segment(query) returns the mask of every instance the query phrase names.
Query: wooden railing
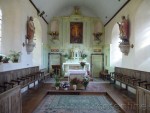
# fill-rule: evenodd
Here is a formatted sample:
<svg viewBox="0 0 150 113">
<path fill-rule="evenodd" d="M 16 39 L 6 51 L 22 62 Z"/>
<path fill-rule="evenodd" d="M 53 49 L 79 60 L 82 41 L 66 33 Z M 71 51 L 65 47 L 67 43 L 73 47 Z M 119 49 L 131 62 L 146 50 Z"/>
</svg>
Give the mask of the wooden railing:
<svg viewBox="0 0 150 113">
<path fill-rule="evenodd" d="M 150 91 L 140 87 L 137 87 L 137 94 L 136 92 L 137 96 L 137 113 L 150 113 Z"/>
<path fill-rule="evenodd" d="M 8 90 L 3 93 L 0 94 L 0 113 L 22 113 L 22 106 L 21 95 L 20 86 L 17 86 L 13 88 L 9 90 Z"/>
</svg>

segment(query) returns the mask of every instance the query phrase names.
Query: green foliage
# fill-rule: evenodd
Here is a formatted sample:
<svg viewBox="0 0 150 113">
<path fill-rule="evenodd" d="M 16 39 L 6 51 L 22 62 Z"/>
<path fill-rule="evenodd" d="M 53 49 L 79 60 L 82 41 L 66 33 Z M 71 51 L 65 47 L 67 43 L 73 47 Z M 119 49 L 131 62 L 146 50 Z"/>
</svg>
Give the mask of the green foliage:
<svg viewBox="0 0 150 113">
<path fill-rule="evenodd" d="M 60 82 L 56 82 L 55 85 L 56 87 L 60 87 Z"/>
<path fill-rule="evenodd" d="M 55 82 L 60 82 L 60 80 L 58 76 L 56 74 L 55 76 Z"/>
<path fill-rule="evenodd" d="M 82 59 L 84 59 L 88 56 L 86 54 L 82 54 L 81 58 L 82 56 Z"/>
<path fill-rule="evenodd" d="M 88 77 L 84 77 L 84 79 L 82 81 L 83 86 L 86 88 L 89 82 L 89 78 Z"/>
<path fill-rule="evenodd" d="M 0 56 L 0 62 L 2 62 L 3 56 Z"/>
<path fill-rule="evenodd" d="M 56 74 L 55 76 L 55 86 L 58 87 L 60 86 L 60 79 Z"/>
<path fill-rule="evenodd" d="M 8 63 L 8 62 L 10 59 L 11 58 L 5 57 L 3 59 L 3 63 Z"/>
<path fill-rule="evenodd" d="M 67 54 L 63 55 L 64 57 L 64 58 L 68 59 L 72 59 L 70 58 L 72 57 Z"/>
<path fill-rule="evenodd" d="M 19 58 L 21 54 L 21 52 L 12 51 L 11 49 L 9 56 L 12 62 L 18 62 Z"/>
<path fill-rule="evenodd" d="M 68 58 L 69 56 L 70 55 L 67 54 L 63 55 L 65 58 Z"/>
</svg>

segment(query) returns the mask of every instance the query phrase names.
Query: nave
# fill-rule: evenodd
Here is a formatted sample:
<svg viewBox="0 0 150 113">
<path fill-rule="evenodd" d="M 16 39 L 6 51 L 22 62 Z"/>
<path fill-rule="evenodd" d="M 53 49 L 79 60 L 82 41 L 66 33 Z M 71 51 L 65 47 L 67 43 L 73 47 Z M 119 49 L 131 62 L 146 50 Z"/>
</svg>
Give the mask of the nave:
<svg viewBox="0 0 150 113">
<path fill-rule="evenodd" d="M 135 95 L 130 93 L 125 90 L 120 89 L 118 86 L 112 84 L 106 83 L 100 83 L 90 82 L 86 90 L 79 90 L 75 91 L 71 90 L 66 91 L 62 90 L 56 91 L 54 87 L 53 88 L 53 84 L 49 83 L 43 83 L 36 87 L 37 88 L 32 88 L 28 91 L 24 93 L 22 97 L 23 100 L 22 105 L 23 113 L 32 113 L 37 107 L 40 103 L 45 97 L 46 95 L 50 95 L 47 93 L 49 92 L 53 94 L 60 94 L 64 92 L 66 92 L 65 94 L 69 93 L 70 92 L 84 92 L 86 96 L 87 95 L 91 95 L 89 94 L 95 95 L 99 95 L 107 92 L 110 96 L 114 102 L 115 101 L 118 104 L 125 113 L 136 113 L 136 109 L 134 105 L 136 100 L 135 97 Z"/>
</svg>

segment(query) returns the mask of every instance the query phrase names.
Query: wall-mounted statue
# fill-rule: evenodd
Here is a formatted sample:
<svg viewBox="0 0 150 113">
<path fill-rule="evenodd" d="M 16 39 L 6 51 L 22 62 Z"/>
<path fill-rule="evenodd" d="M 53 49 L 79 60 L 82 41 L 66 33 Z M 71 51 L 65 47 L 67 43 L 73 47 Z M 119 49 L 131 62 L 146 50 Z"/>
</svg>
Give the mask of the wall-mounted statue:
<svg viewBox="0 0 150 113">
<path fill-rule="evenodd" d="M 35 25 L 34 27 L 33 17 L 32 16 L 28 18 L 30 19 L 27 21 L 27 39 L 31 40 L 32 39 L 33 39 L 35 31 Z"/>
<path fill-rule="evenodd" d="M 122 18 L 122 19 L 121 23 L 117 22 L 119 26 L 120 34 L 119 33 L 120 37 L 120 40 L 121 38 L 122 42 L 120 42 L 119 47 L 122 53 L 125 53 L 123 54 L 128 55 L 130 47 L 129 38 L 129 23 L 128 18 L 127 20 L 125 16 L 120 17 Z"/>
<path fill-rule="evenodd" d="M 127 42 L 125 41 L 129 41 L 129 21 L 124 17 L 126 16 L 122 16 L 122 20 L 121 23 L 117 22 L 119 26 L 120 33 L 120 37 L 123 41 Z"/>
<path fill-rule="evenodd" d="M 33 42 L 35 32 L 35 28 L 33 20 L 33 18 L 31 15 L 27 21 L 27 27 L 26 25 L 27 29 L 27 33 L 26 37 L 27 41 L 26 39 L 26 45 L 27 53 L 28 53 L 32 52 L 35 46 L 35 42 Z"/>
</svg>

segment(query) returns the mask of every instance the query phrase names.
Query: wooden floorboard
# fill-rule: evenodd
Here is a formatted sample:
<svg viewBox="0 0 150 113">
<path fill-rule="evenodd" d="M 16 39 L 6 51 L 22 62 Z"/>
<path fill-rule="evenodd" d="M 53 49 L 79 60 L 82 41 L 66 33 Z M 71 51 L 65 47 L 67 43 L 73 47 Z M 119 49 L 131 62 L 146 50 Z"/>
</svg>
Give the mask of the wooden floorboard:
<svg viewBox="0 0 150 113">
<path fill-rule="evenodd" d="M 79 92 L 85 92 L 91 94 L 89 93 L 93 92 L 97 93 L 95 92 L 103 93 L 107 92 L 110 97 L 120 106 L 125 113 L 136 113 L 135 102 L 136 101 L 135 99 L 136 95 L 131 94 L 124 90 L 120 89 L 120 88 L 108 83 L 96 83 L 90 82 L 86 90 L 76 90 Z M 47 94 L 47 92 L 76 92 L 72 90 L 68 91 L 61 90 L 57 91 L 55 89 L 51 83 L 44 83 L 39 86 L 35 88 L 33 88 L 26 92 L 22 94 L 22 101 L 23 99 L 22 105 L 23 113 L 32 113 L 40 103 Z"/>
</svg>

